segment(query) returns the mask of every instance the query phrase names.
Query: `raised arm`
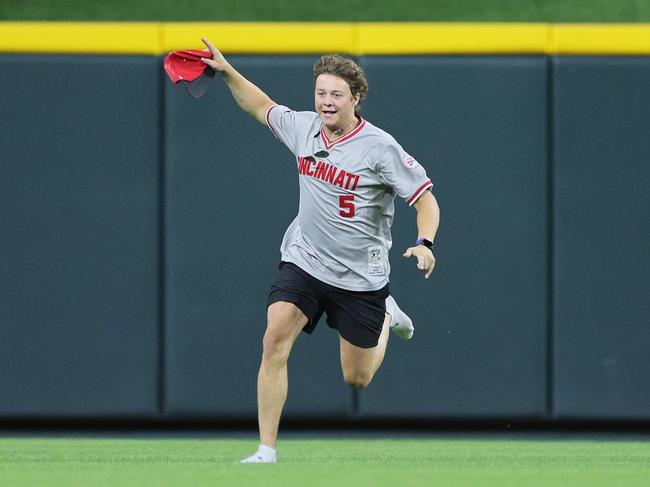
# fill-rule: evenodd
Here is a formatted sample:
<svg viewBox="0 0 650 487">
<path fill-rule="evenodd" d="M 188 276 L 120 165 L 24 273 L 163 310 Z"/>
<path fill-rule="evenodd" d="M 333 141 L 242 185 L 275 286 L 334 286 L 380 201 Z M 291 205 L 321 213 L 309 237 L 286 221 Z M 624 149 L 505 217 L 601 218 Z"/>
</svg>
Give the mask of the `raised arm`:
<svg viewBox="0 0 650 487">
<path fill-rule="evenodd" d="M 202 58 L 202 61 L 215 71 L 220 73 L 227 84 L 235 100 L 242 109 L 261 123 L 266 125 L 266 112 L 271 106 L 275 104 L 263 91 L 244 77 L 229 64 L 219 50 L 212 45 L 207 39 L 202 38 L 202 40 L 212 54 L 212 59 Z"/>
</svg>

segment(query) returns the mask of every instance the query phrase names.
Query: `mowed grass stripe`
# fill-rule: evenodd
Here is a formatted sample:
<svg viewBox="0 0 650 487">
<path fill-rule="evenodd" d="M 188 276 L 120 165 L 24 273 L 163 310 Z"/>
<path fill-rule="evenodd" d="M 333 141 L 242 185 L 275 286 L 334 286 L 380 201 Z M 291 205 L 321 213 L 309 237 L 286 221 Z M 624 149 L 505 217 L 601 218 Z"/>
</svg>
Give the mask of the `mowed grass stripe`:
<svg viewBox="0 0 650 487">
<path fill-rule="evenodd" d="M 409 486 L 430 485 L 533 486 L 552 485 L 575 486 L 647 486 L 650 479 L 650 443 L 639 441 L 542 441 L 524 440 L 386 439 L 305 440 L 289 439 L 281 442 L 278 465 L 238 465 L 236 461 L 256 448 L 255 440 L 225 439 L 203 440 L 153 439 L 1 439 L 0 444 L 0 477 L 3 485 L 86 486 L 185 486 L 246 485 L 283 486 Z"/>
</svg>

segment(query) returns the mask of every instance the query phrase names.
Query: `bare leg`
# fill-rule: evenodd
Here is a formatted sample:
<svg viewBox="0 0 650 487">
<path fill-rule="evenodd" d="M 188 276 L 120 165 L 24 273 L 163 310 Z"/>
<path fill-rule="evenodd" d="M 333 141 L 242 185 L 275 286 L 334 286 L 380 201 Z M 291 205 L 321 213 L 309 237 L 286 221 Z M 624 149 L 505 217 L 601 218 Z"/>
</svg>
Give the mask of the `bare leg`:
<svg viewBox="0 0 650 487">
<path fill-rule="evenodd" d="M 390 315 L 386 315 L 386 318 L 383 325 L 382 332 L 380 336 L 378 344 L 376 348 L 375 365 L 372 373 L 373 377 L 374 375 L 381 365 L 383 361 L 387 347 L 390 331 L 389 324 L 391 319 Z"/>
<path fill-rule="evenodd" d="M 263 354 L 258 376 L 258 418 L 261 444 L 275 448 L 282 409 L 286 400 L 288 387 L 287 362 L 292 346 L 302 329 L 308 321 L 304 314 L 292 303 L 282 302 L 276 302 L 268 307 L 268 322 L 263 341 Z"/>
<path fill-rule="evenodd" d="M 382 363 L 388 343 L 390 317 L 387 313 L 385 319 L 378 343 L 375 347 L 367 349 L 355 346 L 340 336 L 340 353 L 341 365 L 345 382 L 358 389 L 365 388 L 370 382 Z"/>
</svg>

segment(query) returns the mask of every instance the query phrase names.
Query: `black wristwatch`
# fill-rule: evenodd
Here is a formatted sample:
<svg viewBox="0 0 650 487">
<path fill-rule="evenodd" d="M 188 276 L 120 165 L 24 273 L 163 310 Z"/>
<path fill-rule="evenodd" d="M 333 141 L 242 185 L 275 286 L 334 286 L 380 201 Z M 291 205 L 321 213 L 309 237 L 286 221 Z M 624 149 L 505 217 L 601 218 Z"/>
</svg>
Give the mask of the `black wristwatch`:
<svg viewBox="0 0 650 487">
<path fill-rule="evenodd" d="M 430 249 L 431 251 L 433 248 L 433 242 L 425 238 L 418 238 L 416 241 L 416 246 L 419 245 L 423 245 Z"/>
</svg>

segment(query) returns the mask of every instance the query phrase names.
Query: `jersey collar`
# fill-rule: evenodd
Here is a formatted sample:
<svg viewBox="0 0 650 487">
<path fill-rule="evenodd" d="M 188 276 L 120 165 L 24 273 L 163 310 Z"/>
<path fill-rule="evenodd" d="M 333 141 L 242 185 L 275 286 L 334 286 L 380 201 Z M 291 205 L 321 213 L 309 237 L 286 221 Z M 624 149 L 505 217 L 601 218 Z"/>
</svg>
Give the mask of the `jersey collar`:
<svg viewBox="0 0 650 487">
<path fill-rule="evenodd" d="M 333 146 L 348 140 L 353 137 L 357 134 L 362 130 L 366 123 L 365 119 L 359 115 L 358 118 L 360 121 L 359 125 L 351 132 L 345 136 L 332 142 L 329 139 L 326 134 L 323 126 L 321 126 L 321 137 L 326 149 L 330 149 Z"/>
</svg>

